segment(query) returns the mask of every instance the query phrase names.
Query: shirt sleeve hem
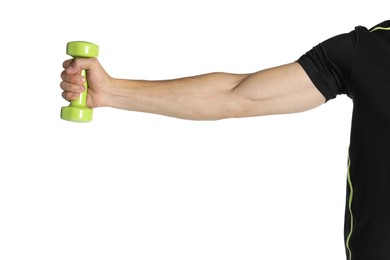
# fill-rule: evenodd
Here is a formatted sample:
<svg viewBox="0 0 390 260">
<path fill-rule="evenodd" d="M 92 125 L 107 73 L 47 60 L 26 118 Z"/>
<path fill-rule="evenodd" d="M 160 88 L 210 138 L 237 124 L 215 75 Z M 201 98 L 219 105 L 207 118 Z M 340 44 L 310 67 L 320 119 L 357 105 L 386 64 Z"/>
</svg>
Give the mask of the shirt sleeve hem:
<svg viewBox="0 0 390 260">
<path fill-rule="evenodd" d="M 327 86 L 325 82 L 318 76 L 318 74 L 314 68 L 314 67 L 307 58 L 308 57 L 302 56 L 301 58 L 296 61 L 304 70 L 308 76 L 315 86 L 325 98 L 326 99 L 325 103 L 332 99 L 336 97 L 335 96 L 332 92 Z"/>
</svg>

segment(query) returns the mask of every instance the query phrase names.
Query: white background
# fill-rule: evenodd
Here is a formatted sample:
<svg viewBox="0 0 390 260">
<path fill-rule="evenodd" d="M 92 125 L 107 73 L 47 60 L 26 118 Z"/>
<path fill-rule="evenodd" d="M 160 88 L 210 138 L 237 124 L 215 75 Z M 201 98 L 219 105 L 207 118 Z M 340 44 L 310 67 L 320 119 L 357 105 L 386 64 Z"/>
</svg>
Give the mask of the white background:
<svg viewBox="0 0 390 260">
<path fill-rule="evenodd" d="M 288 259 L 344 260 L 343 233 L 347 159 L 352 101 L 342 96 L 317 109 L 301 114 L 226 120 L 211 122 L 196 122 L 105 108 L 94 109 L 94 122 L 83 124 L 62 121 L 59 116 L 61 106 L 67 105 L 59 88 L 62 61 L 69 58 L 64 52 L 67 41 L 82 40 L 96 42 L 100 47 L 100 62 L 113 77 L 140 79 L 167 79 L 215 71 L 234 72 L 250 72 L 294 61 L 316 44 L 334 35 L 353 30 L 356 25 L 373 26 L 388 18 L 388 2 L 344 1 L 199 1 L 150 1 L 4 1 L 0 4 L 1 40 L 0 86 L 1 90 L 0 115 L 0 260 L 25 259 L 95 259 L 173 260 Z"/>
</svg>

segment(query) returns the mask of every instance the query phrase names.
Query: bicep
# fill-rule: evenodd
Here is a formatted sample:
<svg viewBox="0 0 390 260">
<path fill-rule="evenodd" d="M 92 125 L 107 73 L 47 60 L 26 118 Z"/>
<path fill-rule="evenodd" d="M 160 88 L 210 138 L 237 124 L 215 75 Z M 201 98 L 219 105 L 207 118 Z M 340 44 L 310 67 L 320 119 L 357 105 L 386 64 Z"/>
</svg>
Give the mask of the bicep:
<svg viewBox="0 0 390 260">
<path fill-rule="evenodd" d="M 249 75 L 238 84 L 232 91 L 237 101 L 237 106 L 239 109 L 238 117 L 257 116 L 263 115 L 282 114 L 302 112 L 317 107 L 325 102 L 325 98 L 315 86 L 301 66 L 296 62 L 260 71 Z"/>
</svg>

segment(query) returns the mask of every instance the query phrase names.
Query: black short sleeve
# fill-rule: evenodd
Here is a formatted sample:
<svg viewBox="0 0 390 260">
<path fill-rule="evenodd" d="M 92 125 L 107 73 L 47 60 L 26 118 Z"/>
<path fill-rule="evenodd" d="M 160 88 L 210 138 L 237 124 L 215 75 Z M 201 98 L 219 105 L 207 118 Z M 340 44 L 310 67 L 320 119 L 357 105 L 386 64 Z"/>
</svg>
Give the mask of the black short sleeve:
<svg viewBox="0 0 390 260">
<path fill-rule="evenodd" d="M 319 44 L 302 56 L 301 56 L 297 62 L 301 65 L 314 84 L 324 96 L 327 101 L 334 98 L 339 94 L 345 94 L 349 95 L 348 84 L 354 62 L 356 50 L 356 39 L 355 30 L 349 33 L 339 35 L 331 38 Z"/>
</svg>

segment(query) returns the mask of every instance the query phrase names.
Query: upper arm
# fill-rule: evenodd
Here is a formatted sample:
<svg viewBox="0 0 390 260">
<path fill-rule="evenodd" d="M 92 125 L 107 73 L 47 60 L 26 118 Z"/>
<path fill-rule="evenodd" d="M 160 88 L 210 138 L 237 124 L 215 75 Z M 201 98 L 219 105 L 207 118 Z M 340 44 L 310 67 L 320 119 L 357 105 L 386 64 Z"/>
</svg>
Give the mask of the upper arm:
<svg viewBox="0 0 390 260">
<path fill-rule="evenodd" d="M 249 75 L 242 80 L 232 91 L 238 101 L 236 104 L 238 111 L 238 117 L 293 113 L 309 110 L 322 104 L 326 101 L 325 98 L 313 83 L 301 66 L 296 62 L 260 71 Z"/>
</svg>

